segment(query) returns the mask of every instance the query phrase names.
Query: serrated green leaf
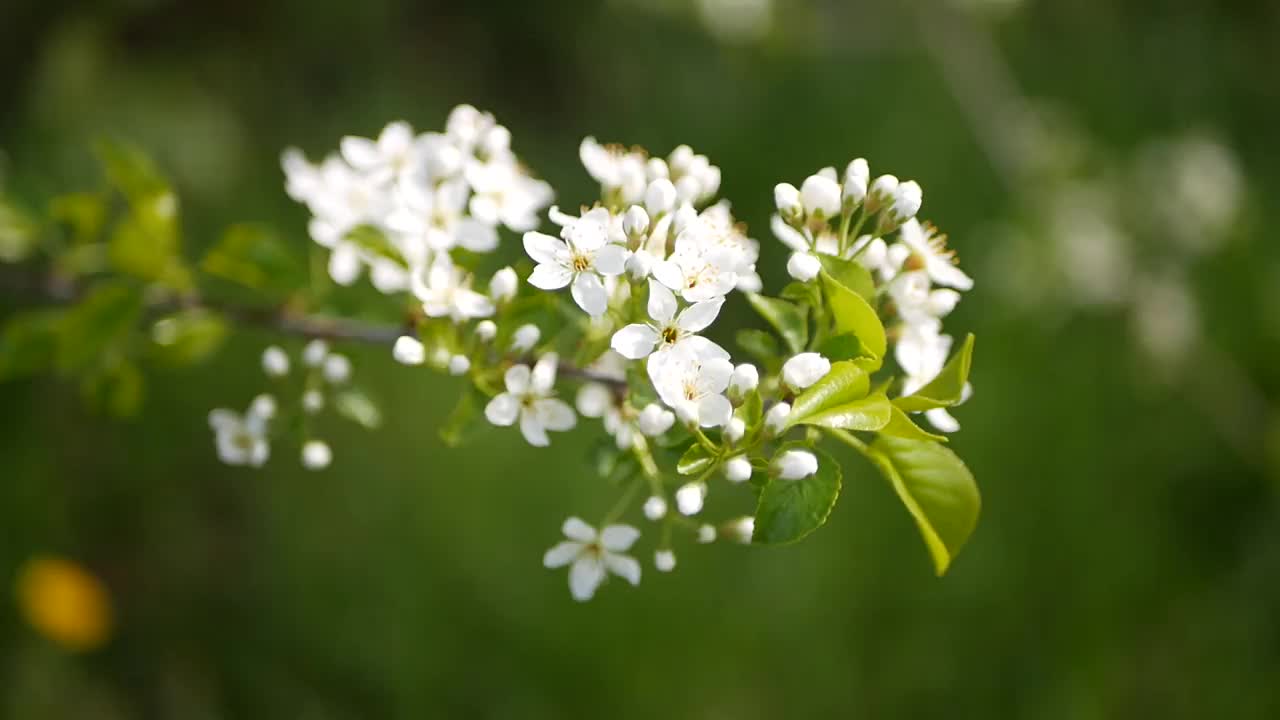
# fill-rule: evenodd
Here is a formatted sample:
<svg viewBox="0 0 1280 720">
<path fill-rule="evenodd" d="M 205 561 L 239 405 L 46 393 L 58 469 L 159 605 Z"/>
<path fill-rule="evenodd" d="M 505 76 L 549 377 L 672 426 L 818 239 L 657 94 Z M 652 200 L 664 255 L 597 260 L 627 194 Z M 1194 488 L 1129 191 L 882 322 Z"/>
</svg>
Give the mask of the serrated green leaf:
<svg viewBox="0 0 1280 720">
<path fill-rule="evenodd" d="M 334 400 L 334 407 L 339 415 L 367 429 L 376 429 L 382 424 L 382 416 L 378 407 L 368 395 L 359 389 L 349 389 L 338 393 Z"/>
<path fill-rule="evenodd" d="M 64 310 L 37 310 L 13 315 L 8 318 L 0 334 L 0 382 L 48 371 L 53 365 L 57 350 Z"/>
<path fill-rule="evenodd" d="M 926 431 L 915 423 L 902 409 L 895 404 L 891 404 L 892 415 L 889 423 L 879 430 L 881 434 L 908 439 L 923 440 L 931 440 L 941 442 L 947 442 L 947 437 Z"/>
<path fill-rule="evenodd" d="M 808 340 L 808 327 L 807 322 L 808 308 L 795 303 L 748 292 L 747 297 L 750 304 L 780 335 L 792 353 L 802 353 Z"/>
<path fill-rule="evenodd" d="M 913 394 L 895 399 L 894 403 L 907 412 L 913 412 L 952 406 L 960 402 L 970 371 L 975 340 L 975 335 L 969 334 L 959 350 L 955 352 L 937 377 Z"/>
<path fill-rule="evenodd" d="M 876 291 L 875 282 L 869 270 L 856 260 L 847 260 L 830 255 L 819 253 L 818 257 L 824 269 L 837 281 L 869 302 L 874 300 Z"/>
<path fill-rule="evenodd" d="M 228 333 L 227 322 L 217 314 L 201 309 L 192 309 L 171 314 L 156 320 L 151 329 L 151 337 L 153 344 L 152 354 L 159 362 L 174 366 L 187 366 L 204 360 L 220 348 Z"/>
<path fill-rule="evenodd" d="M 787 420 L 786 427 L 791 427 L 801 423 L 823 411 L 864 398 L 867 394 L 869 387 L 869 378 L 866 371 L 849 361 L 834 362 L 829 373 L 798 396 L 792 404 L 792 408 Z"/>
<path fill-rule="evenodd" d="M 980 511 L 981 499 L 975 480 L 966 466 L 951 450 L 935 442 L 897 438 L 881 434 L 870 447 L 866 455 L 884 474 L 914 519 L 932 558 L 938 575 L 944 574 L 975 528 Z"/>
<path fill-rule="evenodd" d="M 814 453 L 818 458 L 818 470 L 814 475 L 798 480 L 771 479 L 761 490 L 755 515 L 753 542 L 764 544 L 783 544 L 798 541 L 825 523 L 838 498 L 841 487 L 841 471 L 837 462 L 828 455 L 800 443 L 787 443 L 778 450 L 779 454 L 791 449 L 802 449 Z"/>
<path fill-rule="evenodd" d="M 872 394 L 860 399 L 825 409 L 799 420 L 799 424 L 857 431 L 877 431 L 887 426 L 891 421 L 893 405 L 884 394 Z"/>
<path fill-rule="evenodd" d="M 867 354 L 878 361 L 883 358 L 887 347 L 887 341 L 884 328 L 876 312 L 863 297 L 846 287 L 825 271 L 821 275 L 827 298 L 827 302 L 834 320 L 836 334 L 851 333 L 858 338 Z"/>
<path fill-rule="evenodd" d="M 112 283 L 97 286 L 77 305 L 66 312 L 60 324 L 56 364 L 60 372 L 67 373 L 76 372 L 96 363 L 101 363 L 106 355 L 121 352 L 141 314 L 143 305 L 140 293 L 128 285 Z"/>
<path fill-rule="evenodd" d="M 304 284 L 306 270 L 276 234 L 267 228 L 252 224 L 236 224 L 227 229 L 217 244 L 205 255 L 200 264 L 203 271 L 211 275 L 252 289 L 290 292 Z"/>
<path fill-rule="evenodd" d="M 716 458 L 709 453 L 700 443 L 694 442 L 681 456 L 677 464 L 677 472 L 682 475 L 694 475 L 702 472 L 709 468 Z"/>
<path fill-rule="evenodd" d="M 772 335 L 764 331 L 756 329 L 744 329 L 738 331 L 735 336 L 735 342 L 744 352 L 766 367 L 772 367 L 779 363 L 781 354 L 777 339 Z"/>
</svg>

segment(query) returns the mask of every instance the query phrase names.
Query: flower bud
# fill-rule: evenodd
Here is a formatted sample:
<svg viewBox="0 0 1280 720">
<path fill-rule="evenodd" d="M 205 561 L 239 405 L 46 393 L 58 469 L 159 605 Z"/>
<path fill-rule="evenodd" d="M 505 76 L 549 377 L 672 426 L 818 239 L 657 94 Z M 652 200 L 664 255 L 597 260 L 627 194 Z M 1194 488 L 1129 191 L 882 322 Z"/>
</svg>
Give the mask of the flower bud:
<svg viewBox="0 0 1280 720">
<path fill-rule="evenodd" d="M 659 521 L 665 517 L 668 509 L 666 500 L 662 496 L 655 495 L 648 498 L 643 506 L 643 510 L 645 517 L 651 521 Z"/>
<path fill-rule="evenodd" d="M 425 346 L 415 338 L 406 335 L 397 338 L 393 347 L 393 357 L 397 362 L 407 365 L 422 365 L 425 361 Z"/>
<path fill-rule="evenodd" d="M 495 303 L 502 303 L 515 297 L 518 284 L 518 278 L 514 269 L 510 267 L 505 267 L 496 272 L 491 278 L 489 286 L 490 295 Z"/>
<path fill-rule="evenodd" d="M 670 177 L 670 172 L 666 161 L 661 158 L 653 157 L 648 160 L 645 166 L 646 174 L 651 180 Z"/>
<path fill-rule="evenodd" d="M 637 280 L 641 280 L 649 276 L 657 259 L 648 251 L 644 249 L 640 249 L 630 255 L 626 261 L 625 268 L 632 278 Z"/>
<path fill-rule="evenodd" d="M 776 208 L 784 219 L 790 219 L 798 217 L 803 214 L 803 206 L 801 202 L 800 191 L 793 185 L 789 183 L 778 183 L 773 190 Z"/>
<path fill-rule="evenodd" d="M 262 357 L 262 366 L 265 373 L 270 377 L 282 377 L 288 374 L 290 365 L 289 357 L 284 350 L 277 346 L 270 346 L 264 350 Z"/>
<path fill-rule="evenodd" d="M 267 394 L 260 394 L 254 398 L 250 406 L 249 412 L 253 415 L 263 420 L 270 420 L 275 416 L 277 409 L 277 404 L 274 396 Z"/>
<path fill-rule="evenodd" d="M 885 205 L 892 202 L 893 195 L 898 188 L 899 182 L 895 176 L 887 174 L 876 178 L 870 187 L 867 196 L 865 210 L 869 213 L 876 213 Z"/>
<path fill-rule="evenodd" d="M 697 541 L 702 544 L 708 544 L 714 542 L 717 536 L 717 532 L 714 526 L 707 524 L 702 524 L 698 530 Z"/>
<path fill-rule="evenodd" d="M 788 273 L 792 278 L 801 282 L 808 282 L 817 277 L 822 268 L 819 258 L 808 252 L 795 252 L 790 257 L 786 266 Z"/>
<path fill-rule="evenodd" d="M 465 375 L 470 370 L 471 362 L 467 356 L 460 354 L 456 354 L 451 356 L 448 362 L 448 371 L 450 375 L 457 376 Z"/>
<path fill-rule="evenodd" d="M 675 420 L 673 412 L 655 403 L 650 403 L 641 411 L 637 423 L 640 430 L 643 434 L 652 437 L 661 435 L 671 428 Z"/>
<path fill-rule="evenodd" d="M 630 238 L 638 238 L 642 236 L 647 232 L 649 225 L 649 216 L 645 209 L 637 205 L 633 205 L 625 212 L 622 222 L 623 231 Z"/>
<path fill-rule="evenodd" d="M 671 232 L 676 236 L 680 235 L 683 231 L 698 219 L 698 215 L 695 209 L 689 205 L 682 205 L 675 211 L 671 226 Z"/>
<path fill-rule="evenodd" d="M 744 419 L 737 417 L 733 417 L 725 427 L 723 433 L 724 439 L 731 443 L 736 443 L 744 437 L 746 428 Z"/>
<path fill-rule="evenodd" d="M 513 335 L 511 345 L 512 350 L 519 352 L 526 352 L 532 349 L 540 339 L 541 335 L 540 329 L 536 325 L 530 324 L 525 324 L 516 329 Z"/>
<path fill-rule="evenodd" d="M 655 552 L 654 563 L 656 569 L 661 572 L 670 572 L 675 568 L 676 560 L 674 553 L 669 549 L 663 549 Z"/>
<path fill-rule="evenodd" d="M 782 368 L 782 380 L 793 390 L 798 391 L 808 388 L 821 379 L 831 370 L 831 362 L 818 353 L 808 352 L 799 354 L 786 361 Z"/>
<path fill-rule="evenodd" d="M 744 544 L 749 544 L 752 540 L 754 532 L 754 517 L 749 516 L 745 516 L 724 524 L 721 528 L 720 533 L 727 539 Z"/>
<path fill-rule="evenodd" d="M 688 174 L 681 177 L 676 181 L 675 185 L 677 200 L 682 203 L 692 204 L 697 201 L 702 193 L 702 186 L 697 175 Z"/>
<path fill-rule="evenodd" d="M 321 470 L 327 468 L 332 462 L 332 451 L 328 444 L 319 440 L 309 440 L 302 446 L 301 457 L 302 465 L 309 470 Z"/>
<path fill-rule="evenodd" d="M 323 365 L 323 373 L 325 380 L 332 384 L 341 384 L 347 382 L 350 378 L 352 373 L 352 369 L 350 361 L 346 356 L 338 354 L 331 354 L 325 358 Z"/>
<path fill-rule="evenodd" d="M 741 483 L 750 479 L 752 472 L 752 467 L 750 461 L 743 455 L 738 455 L 727 460 L 724 465 L 724 473 L 727 479 L 733 483 Z"/>
<path fill-rule="evenodd" d="M 323 410 L 325 403 L 325 399 L 323 394 L 316 390 L 309 390 L 304 393 L 302 397 L 302 406 L 304 411 L 308 414 L 316 414 Z"/>
<path fill-rule="evenodd" d="M 839 214 L 841 207 L 841 188 L 833 179 L 821 174 L 817 174 L 807 177 L 800 189 L 801 202 L 808 215 L 829 218 Z"/>
<path fill-rule="evenodd" d="M 306 345 L 303 351 L 303 359 L 304 363 L 307 367 L 318 368 L 323 364 L 329 352 L 329 346 L 324 340 L 316 339 Z"/>
<path fill-rule="evenodd" d="M 691 482 L 680 487 L 675 494 L 677 508 L 682 515 L 689 516 L 696 515 L 702 510 L 707 492 L 707 485 L 702 482 Z"/>
<path fill-rule="evenodd" d="M 644 202 L 645 208 L 651 217 L 671 212 L 675 207 L 678 194 L 676 188 L 668 178 L 660 178 L 649 183 L 644 195 Z"/>
<path fill-rule="evenodd" d="M 810 476 L 817 472 L 818 462 L 816 455 L 811 452 L 803 450 L 787 450 L 774 459 L 771 469 L 776 476 L 784 480 L 798 480 Z"/>
<path fill-rule="evenodd" d="M 741 397 L 755 390 L 759 384 L 759 374 L 757 368 L 751 363 L 742 363 L 735 367 L 730 379 L 729 389 L 731 394 Z"/>
<path fill-rule="evenodd" d="M 862 204 L 867 194 L 869 179 L 869 167 L 867 161 L 862 158 L 857 158 L 849 163 L 846 169 L 842 191 L 843 206 L 846 211 L 852 211 Z"/>
<path fill-rule="evenodd" d="M 785 402 L 781 402 L 774 405 L 765 415 L 764 422 L 767 430 L 774 434 L 781 432 L 791 411 L 791 405 Z"/>
<path fill-rule="evenodd" d="M 922 204 L 922 189 L 916 181 L 908 181 L 900 184 L 894 193 L 890 211 L 900 223 L 915 216 L 918 212 Z"/>
<path fill-rule="evenodd" d="M 483 320 L 475 327 L 475 336 L 481 342 L 489 342 L 496 336 L 497 330 L 497 326 L 492 320 Z"/>
<path fill-rule="evenodd" d="M 668 158 L 668 164 L 671 170 L 676 174 L 683 174 L 688 171 L 694 159 L 695 155 L 691 147 L 687 145 L 680 145 L 671 152 Z"/>
</svg>

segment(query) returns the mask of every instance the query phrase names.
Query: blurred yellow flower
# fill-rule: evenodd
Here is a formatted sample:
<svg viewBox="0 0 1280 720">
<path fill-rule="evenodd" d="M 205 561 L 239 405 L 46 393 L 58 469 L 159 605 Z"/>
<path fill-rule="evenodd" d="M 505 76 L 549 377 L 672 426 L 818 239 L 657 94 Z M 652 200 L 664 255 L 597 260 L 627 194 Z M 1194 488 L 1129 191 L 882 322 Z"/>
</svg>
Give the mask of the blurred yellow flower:
<svg viewBox="0 0 1280 720">
<path fill-rule="evenodd" d="M 109 637 L 112 627 L 112 609 L 109 594 L 102 582 L 74 561 L 52 556 L 34 556 L 19 572 L 15 588 L 19 608 L 29 624 L 49 639 L 73 651 L 88 651 L 101 646 Z"/>
</svg>

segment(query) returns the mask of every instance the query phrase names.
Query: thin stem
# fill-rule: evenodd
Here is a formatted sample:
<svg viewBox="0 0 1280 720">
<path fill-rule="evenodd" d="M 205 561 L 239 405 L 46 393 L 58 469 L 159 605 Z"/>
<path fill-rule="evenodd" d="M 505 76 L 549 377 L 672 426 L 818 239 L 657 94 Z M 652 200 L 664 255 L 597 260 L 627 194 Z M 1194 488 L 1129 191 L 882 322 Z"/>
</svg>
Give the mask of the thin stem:
<svg viewBox="0 0 1280 720">
<path fill-rule="evenodd" d="M 691 430 L 700 445 L 709 452 L 713 454 L 719 454 L 720 448 L 708 438 L 698 425 L 695 423 L 690 425 Z"/>
<path fill-rule="evenodd" d="M 626 510 L 634 498 L 636 492 L 641 485 L 639 476 L 632 479 L 627 488 L 612 509 L 605 515 L 600 524 L 601 529 L 619 518 Z"/>
</svg>

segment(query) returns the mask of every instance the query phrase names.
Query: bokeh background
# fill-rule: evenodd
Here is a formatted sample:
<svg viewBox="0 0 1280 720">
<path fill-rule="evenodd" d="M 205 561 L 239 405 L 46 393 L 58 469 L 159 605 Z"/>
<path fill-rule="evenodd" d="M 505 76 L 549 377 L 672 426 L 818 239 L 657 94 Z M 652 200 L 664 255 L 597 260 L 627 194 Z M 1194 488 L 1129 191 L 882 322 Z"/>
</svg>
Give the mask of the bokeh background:
<svg viewBox="0 0 1280 720">
<path fill-rule="evenodd" d="M 965 428 L 952 442 L 976 473 L 985 501 L 979 529 L 946 578 L 936 579 L 907 514 L 871 467 L 848 455 L 844 491 L 829 525 L 788 548 L 681 547 L 675 574 L 647 572 L 638 590 L 613 583 L 585 607 L 570 601 L 563 576 L 539 565 L 567 512 L 597 517 L 611 500 L 585 461 L 594 433 L 583 429 L 537 451 L 512 432 L 486 432 L 464 449 L 447 449 L 435 435 L 460 390 L 457 382 L 394 364 L 382 348 L 345 347 L 388 421 L 378 433 L 327 427 L 337 459 L 326 473 L 307 473 L 284 455 L 258 473 L 218 464 L 204 416 L 212 406 L 242 407 L 264 387 L 257 356 L 272 335 L 247 329 L 205 367 L 149 371 L 144 413 L 123 423 L 84 408 L 76 387 L 43 377 L 0 384 L 0 582 L 9 588 L 33 556 L 68 557 L 103 582 L 115 611 L 107 641 L 92 651 L 73 652 L 31 628 L 13 591 L 0 600 L 0 713 L 12 718 L 777 718 L 781 717 L 1280 718 L 1280 299 L 1280 245 L 1274 237 L 1280 187 L 1280 5 L 1268 0 L 910 0 L 629 0 L 495 3 L 116 0 L 85 2 L 0 2 L 0 170 L 5 192 L 30 204 L 97 182 L 89 142 L 103 132 L 132 139 L 150 151 L 180 189 L 188 247 L 208 247 L 230 221 L 266 221 L 306 255 L 305 211 L 284 196 L 277 156 L 289 144 L 319 156 L 346 134 L 373 135 L 392 118 L 435 129 L 460 101 L 492 111 L 513 131 L 515 148 L 572 206 L 595 194 L 576 157 L 584 134 L 661 152 L 686 142 L 724 169 L 723 193 L 762 242 L 766 287 L 782 282 L 785 252 L 766 232 L 773 185 L 858 156 L 925 187 L 924 215 L 946 229 L 977 284 L 947 325 L 978 334 L 974 400 L 955 412 Z M 722 330 L 757 323 L 739 301 Z"/>
</svg>

